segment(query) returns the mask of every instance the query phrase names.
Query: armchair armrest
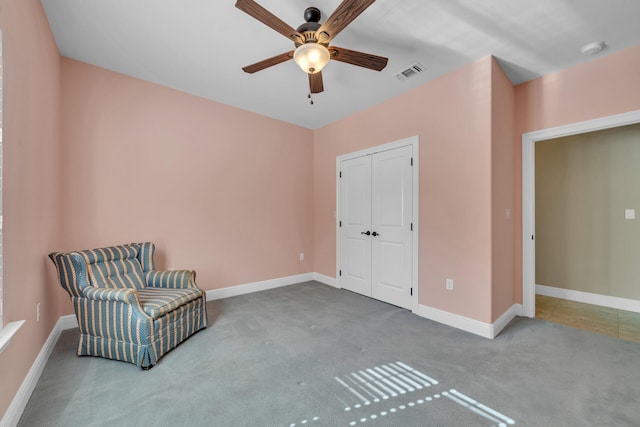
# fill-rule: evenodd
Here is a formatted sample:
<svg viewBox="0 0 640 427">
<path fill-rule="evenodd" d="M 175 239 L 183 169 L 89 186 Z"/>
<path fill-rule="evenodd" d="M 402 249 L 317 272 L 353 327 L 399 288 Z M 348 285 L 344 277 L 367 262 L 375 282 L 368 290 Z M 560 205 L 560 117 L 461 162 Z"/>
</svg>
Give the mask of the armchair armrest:
<svg viewBox="0 0 640 427">
<path fill-rule="evenodd" d="M 134 289 L 117 289 L 105 288 L 87 287 L 83 289 L 83 294 L 86 298 L 101 301 L 110 301 L 121 302 L 133 305 L 140 306 L 137 293 Z"/>
<path fill-rule="evenodd" d="M 146 273 L 146 281 L 148 287 L 165 288 L 173 289 L 182 288 L 197 288 L 195 281 L 196 272 L 192 270 L 173 270 L 167 271 L 153 270 Z"/>
</svg>

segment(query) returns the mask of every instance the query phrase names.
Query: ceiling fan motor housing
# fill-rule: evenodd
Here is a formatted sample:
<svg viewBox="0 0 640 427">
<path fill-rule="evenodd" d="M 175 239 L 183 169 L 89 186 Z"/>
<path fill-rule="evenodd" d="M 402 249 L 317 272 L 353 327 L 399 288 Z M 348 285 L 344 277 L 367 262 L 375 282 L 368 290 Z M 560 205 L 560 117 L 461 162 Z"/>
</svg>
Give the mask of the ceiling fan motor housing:
<svg viewBox="0 0 640 427">
<path fill-rule="evenodd" d="M 304 43 L 317 42 L 317 38 L 316 31 L 322 26 L 319 22 L 321 15 L 320 10 L 314 7 L 310 7 L 304 10 L 304 18 L 306 22 L 302 24 L 296 29 L 304 38 Z M 301 43 L 296 42 L 296 46 L 299 46 Z"/>
</svg>

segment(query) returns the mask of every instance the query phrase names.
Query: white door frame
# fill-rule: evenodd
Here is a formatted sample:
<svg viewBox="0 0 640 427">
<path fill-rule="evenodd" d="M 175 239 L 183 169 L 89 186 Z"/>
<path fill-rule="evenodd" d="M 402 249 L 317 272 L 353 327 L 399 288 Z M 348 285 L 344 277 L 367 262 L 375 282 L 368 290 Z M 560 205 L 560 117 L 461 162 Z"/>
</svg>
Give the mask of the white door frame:
<svg viewBox="0 0 640 427">
<path fill-rule="evenodd" d="M 522 134 L 522 261 L 523 315 L 529 317 L 535 317 L 535 211 L 535 143 L 540 141 L 633 124 L 640 123 L 640 110 L 619 114 L 527 133 Z"/>
<path fill-rule="evenodd" d="M 336 286 L 340 289 L 340 277 L 339 273 L 340 259 L 340 229 L 339 225 L 341 208 L 340 203 L 341 188 L 339 179 L 340 165 L 342 161 L 386 151 L 405 146 L 412 146 L 413 150 L 412 187 L 413 185 L 412 221 L 413 225 L 412 250 L 412 281 L 411 286 L 413 290 L 411 309 L 413 313 L 418 313 L 418 293 L 419 295 L 418 277 L 419 267 L 418 269 L 419 227 L 419 135 L 410 137 L 381 145 L 342 155 L 336 157 L 336 257 Z"/>
</svg>

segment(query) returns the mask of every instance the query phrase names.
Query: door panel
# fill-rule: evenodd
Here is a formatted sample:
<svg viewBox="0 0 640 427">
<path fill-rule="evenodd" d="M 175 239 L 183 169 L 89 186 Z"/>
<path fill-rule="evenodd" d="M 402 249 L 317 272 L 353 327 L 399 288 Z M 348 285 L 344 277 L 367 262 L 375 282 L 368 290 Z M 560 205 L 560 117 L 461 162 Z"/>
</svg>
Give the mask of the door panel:
<svg viewBox="0 0 640 427">
<path fill-rule="evenodd" d="M 341 166 L 342 176 L 340 180 L 341 190 L 341 225 L 340 229 L 341 249 L 340 267 L 342 276 L 340 281 L 341 287 L 351 291 L 370 296 L 371 292 L 371 250 L 370 235 L 361 234 L 371 230 L 371 216 L 370 212 L 371 200 L 371 162 L 368 156 L 342 161 Z"/>
<path fill-rule="evenodd" d="M 372 297 L 405 308 L 410 308 L 412 300 L 411 296 L 412 270 L 411 266 L 412 254 L 412 235 L 411 228 L 412 204 L 412 168 L 411 163 L 412 147 L 409 146 L 374 154 L 372 160 L 372 229 L 379 235 L 372 237 L 372 255 L 373 259 L 372 280 Z"/>
<path fill-rule="evenodd" d="M 376 257 L 373 261 L 374 264 L 386 266 L 380 269 L 377 275 L 378 285 L 382 287 L 392 288 L 394 290 L 401 290 L 402 281 L 397 278 L 401 277 L 405 267 L 404 256 L 404 244 L 398 243 L 385 241 L 376 243 L 377 250 L 375 254 Z"/>
<path fill-rule="evenodd" d="M 369 252 L 370 242 L 363 238 L 346 238 L 345 241 L 346 248 L 345 253 L 345 265 L 349 266 L 343 270 L 343 277 L 348 277 L 352 280 L 363 281 L 367 280 L 370 276 L 370 262 L 366 261 L 363 255 Z"/>
<path fill-rule="evenodd" d="M 371 166 L 367 158 L 361 158 L 352 160 L 343 164 L 342 174 L 343 174 L 342 180 L 344 197 L 342 201 L 343 205 L 346 209 L 346 215 L 343 220 L 348 226 L 357 227 L 369 227 L 371 222 L 370 211 L 371 196 L 370 191 L 371 185 L 370 181 L 371 171 Z"/>
</svg>

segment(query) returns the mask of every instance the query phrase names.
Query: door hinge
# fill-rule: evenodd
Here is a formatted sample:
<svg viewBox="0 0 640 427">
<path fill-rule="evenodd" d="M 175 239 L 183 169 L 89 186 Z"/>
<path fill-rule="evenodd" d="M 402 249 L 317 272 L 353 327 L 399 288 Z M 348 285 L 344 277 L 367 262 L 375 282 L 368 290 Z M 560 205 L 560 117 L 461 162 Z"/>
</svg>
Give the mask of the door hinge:
<svg viewBox="0 0 640 427">
<path fill-rule="evenodd" d="M 339 222 L 339 227 L 343 226 L 342 225 L 342 223 L 340 220 Z"/>
<path fill-rule="evenodd" d="M 343 271 L 339 270 L 339 276 L 342 276 L 342 272 Z"/>
<path fill-rule="evenodd" d="M 534 235 L 531 235 L 531 240 L 534 240 Z"/>
<path fill-rule="evenodd" d="M 413 231 L 413 223 L 411 223 L 410 226 L 410 231 Z"/>
<path fill-rule="evenodd" d="M 413 165 L 413 157 L 411 157 L 410 164 L 412 167 Z"/>
<path fill-rule="evenodd" d="M 410 288 L 410 295 L 413 296 L 413 288 Z"/>
<path fill-rule="evenodd" d="M 340 170 L 339 175 L 339 177 L 342 178 L 342 173 Z"/>
</svg>

